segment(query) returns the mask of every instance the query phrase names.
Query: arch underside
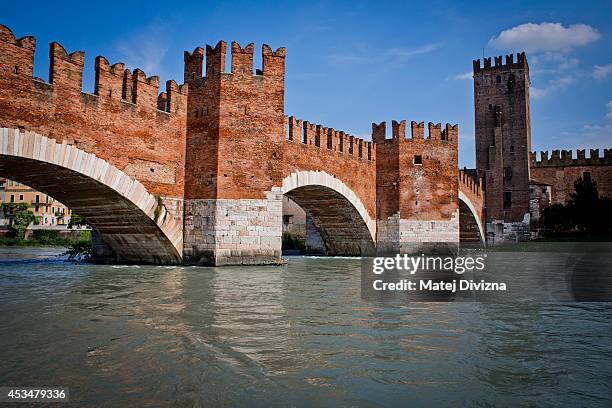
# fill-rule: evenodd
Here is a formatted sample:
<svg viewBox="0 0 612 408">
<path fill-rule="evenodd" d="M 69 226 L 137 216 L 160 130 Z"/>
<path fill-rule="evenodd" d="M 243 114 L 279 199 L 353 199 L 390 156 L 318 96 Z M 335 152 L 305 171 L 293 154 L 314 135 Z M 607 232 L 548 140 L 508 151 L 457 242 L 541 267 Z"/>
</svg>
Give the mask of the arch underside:
<svg viewBox="0 0 612 408">
<path fill-rule="evenodd" d="M 484 232 L 481 224 L 473 210 L 472 204 L 460 195 L 459 200 L 459 216 L 460 238 L 460 244 L 463 246 L 468 246 L 473 245 L 480 246 L 484 245 Z"/>
<path fill-rule="evenodd" d="M 60 201 L 81 217 L 94 229 L 98 231 L 106 244 L 115 252 L 118 262 L 169 264 L 180 263 L 182 258 L 176 248 L 164 234 L 156 223 L 134 203 L 112 188 L 86 175 L 62 166 L 44 161 L 16 156 L 1 154 L 0 159 L 0 175 L 7 178 L 29 186 Z"/>
<path fill-rule="evenodd" d="M 328 187 L 317 185 L 307 185 L 290 190 L 285 194 L 298 204 L 312 221 L 323 241 L 325 248 L 324 253 L 328 255 L 347 256 L 359 256 L 374 255 L 375 247 L 368 227 L 357 210 L 345 196 Z"/>
</svg>

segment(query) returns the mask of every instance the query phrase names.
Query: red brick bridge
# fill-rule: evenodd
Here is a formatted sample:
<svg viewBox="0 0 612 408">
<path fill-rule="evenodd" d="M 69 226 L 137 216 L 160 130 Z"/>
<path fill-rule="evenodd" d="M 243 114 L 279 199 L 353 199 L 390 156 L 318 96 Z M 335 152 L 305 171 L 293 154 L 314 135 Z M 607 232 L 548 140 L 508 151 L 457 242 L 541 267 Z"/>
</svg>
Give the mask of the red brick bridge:
<svg viewBox="0 0 612 408">
<path fill-rule="evenodd" d="M 444 247 L 456 248 L 461 239 L 482 241 L 483 207 L 480 184 L 457 168 L 458 126 L 429 124 L 426 136 L 423 123 L 411 122 L 410 137 L 406 137 L 406 121 L 393 122 L 388 136 L 385 122 L 372 125 L 372 142 L 339 131 L 284 115 L 285 48 L 262 47 L 263 67 L 253 72 L 253 45 L 231 44 L 231 72 L 225 72 L 226 42 L 185 53 L 184 85 L 167 80 L 165 92 L 158 93 L 159 78 L 96 57 L 94 94 L 82 93 L 83 52 L 68 53 L 59 43 L 50 43 L 49 82 L 33 77 L 34 37 L 16 38 L 8 28 L 0 26 L 0 176 L 24 183 L 61 201 L 85 218 L 98 234 L 100 253 L 118 262 L 206 264 L 210 265 L 275 263 L 281 259 L 282 196 L 286 194 L 306 210 L 331 255 L 363 255 L 434 250 Z"/>
</svg>

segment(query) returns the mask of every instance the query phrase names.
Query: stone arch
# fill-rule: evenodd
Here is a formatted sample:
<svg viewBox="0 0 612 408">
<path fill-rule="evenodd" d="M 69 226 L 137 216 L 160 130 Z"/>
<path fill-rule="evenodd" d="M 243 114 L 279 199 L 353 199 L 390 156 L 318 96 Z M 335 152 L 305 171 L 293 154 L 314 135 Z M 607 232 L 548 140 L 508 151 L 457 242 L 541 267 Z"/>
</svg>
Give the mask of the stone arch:
<svg viewBox="0 0 612 408">
<path fill-rule="evenodd" d="M 296 171 L 283 179 L 281 191 L 293 200 L 305 210 L 321 234 L 327 250 L 326 252 L 331 255 L 372 255 L 375 251 L 376 221 L 371 218 L 362 202 L 354 192 L 340 180 L 325 172 L 317 171 Z"/>
<path fill-rule="evenodd" d="M 469 198 L 459 189 L 458 195 L 460 207 L 460 229 L 466 228 L 465 223 L 461 223 L 462 213 L 465 214 L 466 211 L 462 212 L 461 204 L 465 205 L 465 206 L 471 215 L 472 220 L 475 224 L 477 228 L 478 234 L 478 238 L 480 239 L 480 243 L 484 245 L 485 241 L 485 236 L 481 218 L 479 216 L 480 212 L 476 210 L 476 208 Z"/>
<path fill-rule="evenodd" d="M 51 196 L 63 203 L 80 215 L 100 234 L 105 243 L 113 249 L 119 262 L 157 263 L 161 264 L 180 263 L 182 259 L 183 236 L 181 224 L 174 219 L 161 202 L 161 198 L 149 193 L 142 184 L 106 161 L 65 142 L 59 143 L 55 140 L 32 132 L 15 129 L 0 128 L 0 175 L 24 184 Z"/>
</svg>

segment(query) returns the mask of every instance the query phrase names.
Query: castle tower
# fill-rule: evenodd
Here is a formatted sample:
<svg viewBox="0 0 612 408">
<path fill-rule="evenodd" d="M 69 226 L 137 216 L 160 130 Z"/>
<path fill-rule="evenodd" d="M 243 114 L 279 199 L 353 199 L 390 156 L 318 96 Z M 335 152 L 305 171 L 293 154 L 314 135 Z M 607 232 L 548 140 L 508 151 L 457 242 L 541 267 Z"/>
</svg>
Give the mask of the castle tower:
<svg viewBox="0 0 612 408">
<path fill-rule="evenodd" d="M 262 49 L 263 68 L 253 72 L 254 45 L 250 44 L 243 48 L 235 41 L 231 46 L 231 72 L 226 72 L 225 65 L 227 45 L 222 40 L 214 47 L 196 48 L 193 53 L 185 52 L 185 82 L 189 84 L 185 181 L 185 241 L 184 258 L 186 263 L 211 265 L 276 263 L 280 260 L 282 225 L 282 194 L 276 190 L 282 175 L 280 165 L 282 145 L 284 141 L 284 84 L 285 48 L 274 51 L 265 44 Z M 206 76 L 202 77 L 204 66 Z"/>
<path fill-rule="evenodd" d="M 530 162 L 529 157 L 531 138 L 530 124 L 529 79 L 529 67 L 524 53 L 518 53 L 516 63 L 512 55 L 507 55 L 504 63 L 501 56 L 495 57 L 493 67 L 490 58 L 484 58 L 484 66 L 480 66 L 480 60 L 473 60 L 475 121 L 476 166 L 479 177 L 484 177 L 487 231 L 497 235 L 497 230 L 504 231 L 503 225 L 494 228 L 493 224 L 508 223 L 516 225 L 521 224 L 526 220 L 528 226 L 529 200 Z"/>
<path fill-rule="evenodd" d="M 458 149 L 458 126 L 447 124 L 443 129 L 441 124 L 428 123 L 426 136 L 424 123 L 410 122 L 411 136 L 407 137 L 406 120 L 392 122 L 392 139 L 386 139 L 386 123 L 372 124 L 372 139 L 377 145 L 376 174 L 377 240 L 377 253 L 382 254 L 392 254 L 397 253 L 420 254 L 424 252 L 455 251 L 459 243 L 459 220 L 457 167 Z"/>
</svg>

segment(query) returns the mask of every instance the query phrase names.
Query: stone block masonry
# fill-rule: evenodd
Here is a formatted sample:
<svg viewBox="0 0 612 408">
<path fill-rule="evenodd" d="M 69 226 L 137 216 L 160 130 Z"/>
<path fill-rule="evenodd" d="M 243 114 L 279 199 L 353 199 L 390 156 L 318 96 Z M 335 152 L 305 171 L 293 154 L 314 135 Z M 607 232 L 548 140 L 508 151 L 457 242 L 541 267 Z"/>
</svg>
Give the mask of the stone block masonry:
<svg viewBox="0 0 612 408">
<path fill-rule="evenodd" d="M 229 199 L 207 200 L 186 200 L 185 233 L 185 262 L 189 264 L 210 265 L 217 266 L 235 264 L 249 265 L 254 264 L 279 264 L 282 233 L 282 195 L 277 187 L 275 191 L 269 192 L 266 199 Z"/>
</svg>

